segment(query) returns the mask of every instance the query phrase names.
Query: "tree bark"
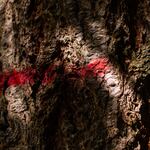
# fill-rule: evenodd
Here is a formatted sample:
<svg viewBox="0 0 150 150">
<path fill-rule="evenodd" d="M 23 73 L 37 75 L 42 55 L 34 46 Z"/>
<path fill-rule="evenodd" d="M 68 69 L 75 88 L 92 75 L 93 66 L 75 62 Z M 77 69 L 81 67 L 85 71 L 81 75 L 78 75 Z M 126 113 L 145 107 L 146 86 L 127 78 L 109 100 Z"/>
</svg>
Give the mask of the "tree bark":
<svg viewBox="0 0 150 150">
<path fill-rule="evenodd" d="M 150 24 L 150 3 L 146 0 L 141 1 L 137 0 L 81 0 L 42 0 L 0 0 L 0 88 L 1 92 L 0 103 L 0 149 L 5 150 L 100 150 L 150 150 L 149 138 L 150 134 L 150 90 Z"/>
</svg>

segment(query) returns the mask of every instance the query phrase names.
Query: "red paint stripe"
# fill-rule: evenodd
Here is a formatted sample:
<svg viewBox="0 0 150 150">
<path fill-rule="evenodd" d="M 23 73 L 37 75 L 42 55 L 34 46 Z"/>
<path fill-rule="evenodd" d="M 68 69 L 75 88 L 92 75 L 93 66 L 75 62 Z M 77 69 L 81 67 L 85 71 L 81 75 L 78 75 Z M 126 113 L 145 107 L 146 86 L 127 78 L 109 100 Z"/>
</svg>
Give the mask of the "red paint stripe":
<svg viewBox="0 0 150 150">
<path fill-rule="evenodd" d="M 23 85 L 27 83 L 29 83 L 32 85 L 36 82 L 34 81 L 39 79 L 37 79 L 38 75 L 36 69 L 30 68 L 28 68 L 22 71 L 16 71 L 15 69 L 11 72 L 5 71 L 5 72 L 0 74 L 0 92 L 1 92 L 4 86 L 5 81 L 7 80 L 7 85 L 10 86 Z M 108 59 L 106 58 L 98 58 L 90 61 L 87 65 L 80 68 L 76 68 L 75 66 L 70 66 L 65 68 L 66 72 L 64 73 L 67 73 L 67 70 L 70 68 L 73 73 L 76 74 L 82 78 L 85 78 L 90 76 L 97 77 L 102 77 L 104 76 L 106 71 L 110 69 L 109 65 L 108 64 Z M 51 83 L 55 80 L 57 76 L 56 67 L 58 67 L 58 65 L 51 65 L 43 74 L 42 85 L 52 84 Z M 71 71 L 68 71 L 69 72 Z"/>
</svg>

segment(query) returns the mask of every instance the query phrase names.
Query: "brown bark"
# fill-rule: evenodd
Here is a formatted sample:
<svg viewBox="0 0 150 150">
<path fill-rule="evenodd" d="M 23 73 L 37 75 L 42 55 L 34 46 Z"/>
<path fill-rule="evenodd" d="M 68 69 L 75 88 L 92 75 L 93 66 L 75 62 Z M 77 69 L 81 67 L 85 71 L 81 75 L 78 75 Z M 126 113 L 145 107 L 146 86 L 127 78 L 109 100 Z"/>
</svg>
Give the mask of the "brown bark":
<svg viewBox="0 0 150 150">
<path fill-rule="evenodd" d="M 22 85 L 8 86 L 9 77 L 6 79 L 0 100 L 0 149 L 6 150 L 67 150 L 148 150 L 148 146 L 150 130 L 149 124 L 150 110 L 150 96 L 149 92 L 150 72 L 150 63 L 149 59 L 150 53 L 149 46 L 150 48 L 150 12 L 149 7 L 150 3 L 146 0 L 141 1 L 137 0 L 92 0 L 42 0 L 0 0 L 0 55 L 0 67 L 2 75 L 7 71 L 11 72 L 15 68 L 18 72 L 33 67 L 36 71 L 34 84 L 27 83 Z M 97 75 L 80 76 L 76 73 L 90 64 L 94 60 L 100 60 L 102 69 L 102 62 L 107 59 L 106 64 L 107 71 L 96 72 L 96 66 L 92 68 L 92 72 Z M 58 67 L 54 71 L 57 76 L 52 82 L 42 83 L 47 68 L 54 65 Z"/>
</svg>

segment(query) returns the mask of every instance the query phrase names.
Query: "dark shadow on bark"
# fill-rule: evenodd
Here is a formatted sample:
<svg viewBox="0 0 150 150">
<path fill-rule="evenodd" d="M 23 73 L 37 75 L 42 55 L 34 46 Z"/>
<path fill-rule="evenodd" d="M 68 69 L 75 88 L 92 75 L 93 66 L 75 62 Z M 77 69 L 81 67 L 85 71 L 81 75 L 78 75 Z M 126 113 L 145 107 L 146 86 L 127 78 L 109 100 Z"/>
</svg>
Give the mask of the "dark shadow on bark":
<svg viewBox="0 0 150 150">
<path fill-rule="evenodd" d="M 116 43 L 114 43 L 114 52 L 109 54 L 110 59 L 114 62 L 115 65 L 119 66 L 120 70 L 123 74 L 126 74 L 128 71 L 128 63 L 125 61 L 127 60 L 131 60 L 133 52 L 135 52 L 136 48 L 136 39 L 137 33 L 136 28 L 138 28 L 138 24 L 137 23 L 140 22 L 139 16 L 137 16 L 137 11 L 139 3 L 138 0 L 132 0 L 134 1 L 126 0 L 116 0 L 118 1 L 112 0 L 108 11 L 105 13 L 107 13 L 105 17 L 106 17 L 106 26 L 109 35 L 114 37 L 116 39 Z M 117 21 L 123 16 L 124 25 L 126 25 L 129 30 L 129 36 L 128 34 L 121 25 L 118 29 L 117 26 Z"/>
<path fill-rule="evenodd" d="M 149 121 L 150 113 L 150 104 L 149 99 L 150 101 L 150 95 L 149 91 L 150 87 L 150 75 L 149 75 L 142 79 L 141 77 L 136 83 L 135 86 L 135 92 L 139 94 L 143 101 L 142 102 L 141 110 L 140 110 L 142 122 L 144 126 L 143 129 L 143 131 L 141 133 L 142 135 L 139 140 L 141 145 L 141 150 L 148 150 L 148 147 L 145 145 L 148 145 L 150 134 L 150 119 Z"/>
<path fill-rule="evenodd" d="M 69 73 L 62 81 L 62 95 L 60 96 L 61 102 L 59 106 L 61 111 L 60 115 L 57 119 L 59 120 L 58 123 L 57 129 L 56 136 L 54 136 L 55 142 L 51 143 L 54 147 L 53 146 L 54 150 L 57 150 L 62 149 L 68 145 L 69 150 L 70 149 L 81 149 L 83 148 L 89 150 L 91 149 L 91 147 L 95 149 L 107 149 L 107 148 L 111 149 L 111 141 L 113 137 L 108 138 L 107 127 L 107 118 L 105 121 L 101 119 L 105 116 L 107 116 L 106 112 L 108 104 L 109 103 L 111 103 L 112 99 L 109 95 L 109 92 L 102 87 L 101 87 L 100 83 L 93 78 L 89 78 L 81 79 L 75 76 L 77 75 L 72 73 L 70 77 Z M 100 91 L 95 94 L 93 93 L 99 90 Z M 56 146 L 52 144 L 57 143 Z"/>
</svg>

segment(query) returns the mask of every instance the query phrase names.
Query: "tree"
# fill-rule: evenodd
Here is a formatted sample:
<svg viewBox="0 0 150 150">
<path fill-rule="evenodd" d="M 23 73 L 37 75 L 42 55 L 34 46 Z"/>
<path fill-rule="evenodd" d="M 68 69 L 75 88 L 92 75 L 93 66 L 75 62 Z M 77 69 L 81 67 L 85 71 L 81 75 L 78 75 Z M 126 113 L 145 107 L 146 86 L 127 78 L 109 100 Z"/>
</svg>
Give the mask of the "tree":
<svg viewBox="0 0 150 150">
<path fill-rule="evenodd" d="M 1 71 L 0 78 L 0 88 L 1 92 L 0 105 L 0 149 L 23 150 L 78 150 L 143 150 L 148 150 L 150 130 L 149 125 L 150 107 L 150 97 L 149 90 L 150 74 L 149 55 L 150 57 L 149 42 L 150 34 L 149 7 L 150 3 L 145 0 L 141 1 L 135 0 L 80 0 L 27 0 L 0 0 L 0 54 L 0 67 Z"/>
</svg>

